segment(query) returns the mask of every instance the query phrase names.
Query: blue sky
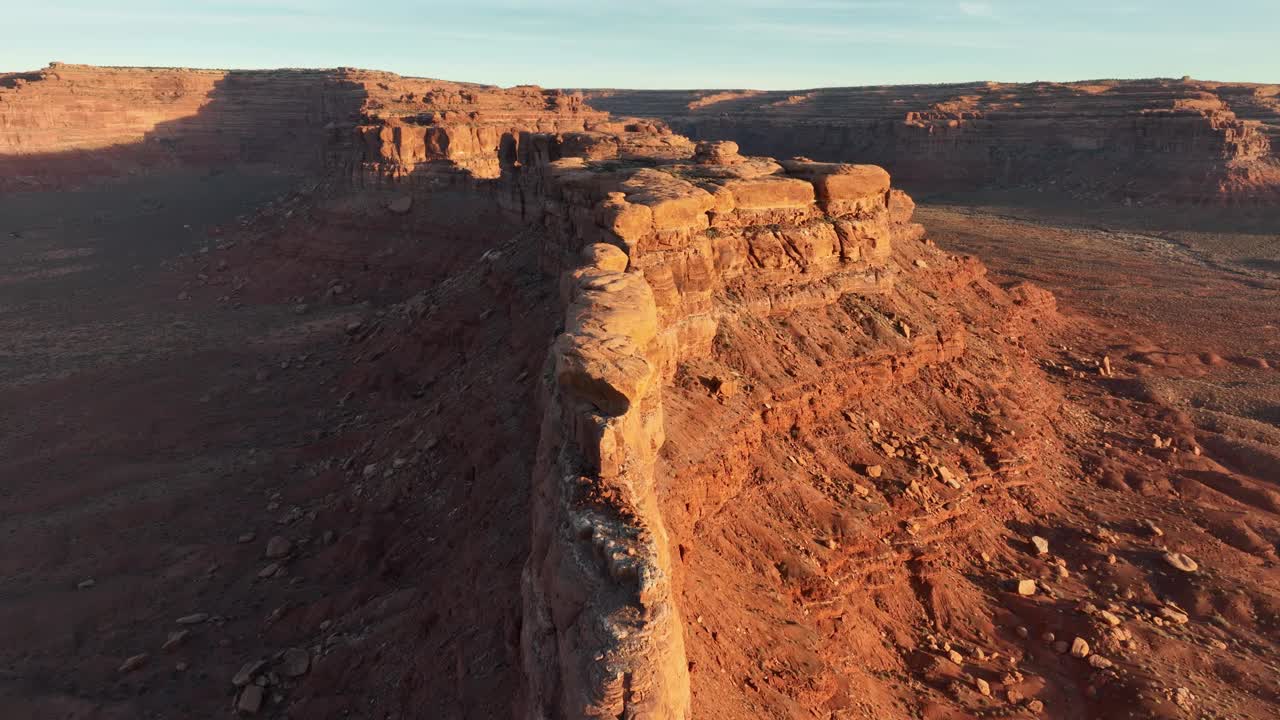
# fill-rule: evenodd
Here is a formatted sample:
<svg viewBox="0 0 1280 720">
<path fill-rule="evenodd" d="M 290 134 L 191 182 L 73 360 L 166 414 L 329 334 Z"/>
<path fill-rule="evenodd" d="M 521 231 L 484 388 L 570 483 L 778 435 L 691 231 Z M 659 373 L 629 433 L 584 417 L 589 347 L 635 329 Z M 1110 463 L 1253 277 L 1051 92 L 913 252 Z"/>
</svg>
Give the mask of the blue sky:
<svg viewBox="0 0 1280 720">
<path fill-rule="evenodd" d="M 532 83 L 550 87 L 725 88 L 791 89 L 825 86 L 993 80 L 1013 81 L 1192 76 L 1205 79 L 1280 83 L 1280 0 L 1070 0 L 917 0 L 911 3 L 876 0 L 593 0 L 408 2 L 404 0 L 214 0 L 0 0 L 6 30 L 0 52 L 0 71 L 37 69 L 52 60 L 109 65 L 150 65 L 231 68 L 358 66 L 414 75 L 506 85 Z"/>
</svg>

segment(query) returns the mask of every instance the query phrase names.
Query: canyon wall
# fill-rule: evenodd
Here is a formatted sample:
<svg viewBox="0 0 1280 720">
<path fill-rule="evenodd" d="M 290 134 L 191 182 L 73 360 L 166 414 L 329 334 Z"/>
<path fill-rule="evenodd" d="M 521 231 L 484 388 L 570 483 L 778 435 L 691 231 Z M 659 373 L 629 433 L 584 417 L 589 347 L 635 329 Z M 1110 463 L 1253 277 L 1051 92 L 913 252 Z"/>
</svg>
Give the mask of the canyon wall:
<svg viewBox="0 0 1280 720">
<path fill-rule="evenodd" d="M 585 130 L 510 133 L 498 142 L 499 177 L 477 185 L 528 227 L 539 246 L 536 272 L 558 283 L 564 324 L 550 346 L 538 383 L 543 413 L 530 497 L 530 549 L 522 574 L 523 609 L 520 630 L 521 690 L 517 718 L 687 718 L 711 708 L 712 699 L 699 700 L 686 640 L 692 630 L 682 599 L 701 580 L 684 575 L 683 558 L 698 542 L 691 518 L 712 491 L 702 483 L 677 484 L 668 460 L 668 407 L 684 407 L 690 393 L 684 373 L 715 356 L 717 336 L 736 328 L 822 315 L 856 300 L 893 303 L 902 262 L 892 258 L 894 244 L 923 244 L 923 229 L 910 221 L 913 205 L 880 167 L 741 156 L 734 142 L 692 142 L 651 121 L 592 122 Z M 964 333 L 956 324 L 903 308 L 881 329 L 890 335 L 857 353 L 874 373 L 905 374 L 964 354 Z M 381 179 L 378 189 L 417 198 L 432 191 L 382 147 L 361 146 L 358 177 Z M 727 374 L 696 385 L 695 393 L 733 398 L 738 411 L 775 397 L 763 384 L 744 390 Z M 762 345 L 760 361 L 774 353 Z"/>
<path fill-rule="evenodd" d="M 992 438 L 981 423 L 948 410 L 955 446 L 913 450 L 924 479 L 869 488 L 857 471 L 874 447 L 900 444 L 874 419 L 931 418 L 930 403 L 988 402 L 1022 418 L 1053 402 L 1036 370 L 1004 346 L 1028 323 L 1052 321 L 1052 297 L 1033 288 L 1002 289 L 987 281 L 979 262 L 947 256 L 911 220 L 913 204 L 880 167 L 741 156 L 734 142 L 689 143 L 661 128 L 628 122 L 611 133 L 521 133 L 494 192 L 541 237 L 540 268 L 559 280 L 565 324 L 552 345 L 540 379 L 544 410 L 531 502 L 531 550 L 523 574 L 523 692 L 517 716 L 535 718 L 751 716 L 792 707 L 843 706 L 857 701 L 839 695 L 840 677 L 872 670 L 849 655 L 857 637 L 885 618 L 853 584 L 847 593 L 825 589 L 831 608 L 859 606 L 867 619 L 847 624 L 841 642 L 820 641 L 822 619 L 784 601 L 794 577 L 763 593 L 756 585 L 769 574 L 743 567 L 693 570 L 690 557 L 711 558 L 707 532 L 779 546 L 810 544 L 808 523 L 819 522 L 835 560 L 873 553 L 909 517 L 930 517 L 946 503 L 948 521 L 978 522 L 982 512 L 1009 512 L 1002 489 L 1007 479 L 1028 474 L 1012 457 L 1058 453 L 1054 431 L 1035 420 L 1032 435 Z M 797 519 L 762 506 L 746 526 L 724 520 L 745 511 L 736 499 L 760 473 L 788 476 L 804 461 L 800 477 L 769 484 L 782 493 L 821 493 Z M 818 651 L 826 658 L 795 684 L 771 688 L 769 698 L 751 702 L 739 683 L 769 656 L 803 657 Z M 931 587 L 954 580 L 946 549 L 931 535 L 901 557 L 899 591 L 911 595 L 914 582 Z M 759 628 L 727 656 L 705 633 L 709 614 Z M 751 608 L 779 599 L 774 625 Z M 955 508 L 972 499 L 987 508 L 976 515 Z M 775 629 L 789 625 L 804 629 L 803 640 Z M 751 536 L 751 527 L 773 526 L 767 536 Z M 940 400 L 962 385 L 964 399 Z M 978 592 L 960 581 L 954 593 Z"/>
<path fill-rule="evenodd" d="M 523 130 L 582 130 L 586 123 L 604 120 L 607 114 L 584 107 L 580 96 L 529 86 L 506 89 L 352 69 L 242 71 L 159 68 L 109 68 L 55 63 L 39 71 L 0 75 L 0 191 L 48 187 L 70 187 L 100 180 L 178 168 L 204 169 L 235 164 L 266 164 L 306 173 L 331 172 L 350 173 L 362 182 L 381 182 L 388 173 L 445 178 L 498 176 L 498 145 L 504 135 Z"/>
<path fill-rule="evenodd" d="M 499 177 L 502 156 L 512 157 L 521 132 L 612 132 L 626 129 L 609 115 L 657 118 L 690 139 L 734 139 L 750 154 L 881 164 L 911 191 L 962 190 L 989 187 L 1057 187 L 1079 195 L 1151 200 L 1246 203 L 1273 202 L 1280 192 L 1280 86 L 1166 80 L 836 88 L 789 92 L 731 91 L 592 91 L 587 95 L 525 86 L 506 89 L 353 69 L 244 71 L 98 67 L 55 63 L 39 71 L 0 75 L 0 190 L 68 186 L 163 169 L 262 163 L 306 173 L 337 169 L 369 187 L 406 177 L 433 184 Z"/>
<path fill-rule="evenodd" d="M 989 187 L 1056 185 L 1082 195 L 1177 201 L 1245 203 L 1272 202 L 1280 198 L 1280 149 L 1271 142 L 1280 126 L 1276 108 L 1276 87 L 1191 81 L 1150 80 L 1014 84 L 1001 83 L 833 88 L 784 92 L 736 91 L 591 91 L 587 102 L 611 112 L 660 118 L 692 139 L 734 139 L 748 152 L 782 157 L 800 155 L 828 161 L 867 162 L 883 165 L 911 191 L 962 190 Z"/>
<path fill-rule="evenodd" d="M 368 95 L 355 135 L 355 151 L 348 157 L 357 184 L 378 185 L 409 179 L 412 183 L 448 183 L 450 178 L 493 179 L 501 175 L 500 155 L 514 153 L 514 147 L 504 147 L 525 131 L 554 132 L 586 131 L 592 125 L 608 122 L 608 113 L 587 108 L 581 95 L 529 86 L 506 88 L 404 78 L 384 73 L 379 78 L 362 81 Z"/>
<path fill-rule="evenodd" d="M 303 70 L 237 71 L 98 67 L 54 64 L 38 72 L 0 76 L 0 190 L 73 186 L 107 178 L 182 167 L 208 168 L 236 163 L 270 163 L 307 170 L 324 167 L 331 122 L 353 122 L 366 96 L 360 84 L 340 72 Z"/>
</svg>

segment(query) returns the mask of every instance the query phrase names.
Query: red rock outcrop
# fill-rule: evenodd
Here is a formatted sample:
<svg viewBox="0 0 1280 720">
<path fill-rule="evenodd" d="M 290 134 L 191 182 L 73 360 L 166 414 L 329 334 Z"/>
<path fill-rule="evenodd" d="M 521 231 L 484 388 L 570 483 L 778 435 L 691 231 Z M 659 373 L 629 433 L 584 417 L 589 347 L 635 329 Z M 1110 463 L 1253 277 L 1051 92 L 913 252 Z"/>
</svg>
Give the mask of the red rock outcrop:
<svg viewBox="0 0 1280 720">
<path fill-rule="evenodd" d="M 1235 85 L 1194 81 L 1138 81 L 833 88 L 797 92 L 601 91 L 590 93 L 587 101 L 607 111 L 662 118 L 677 131 L 698 138 L 736 140 L 747 152 L 779 156 L 802 155 L 831 161 L 876 163 L 885 167 L 908 188 L 921 191 L 969 189 L 987 186 L 1055 185 L 1083 194 L 1172 201 L 1246 203 L 1280 200 L 1280 150 L 1271 141 L 1278 127 L 1274 86 Z"/>
<path fill-rule="evenodd" d="M 776 271 L 794 261 L 829 270 L 842 261 L 864 260 L 857 223 L 870 227 L 884 218 L 823 220 L 811 182 L 783 176 L 776 162 L 742 160 L 720 152 L 716 163 L 673 164 L 608 171 L 575 156 L 528 169 L 539 203 L 522 198 L 521 207 L 537 206 L 555 240 L 550 264 L 572 269 L 565 282 L 566 325 L 550 356 L 549 403 L 534 481 L 533 548 L 525 576 L 524 654 L 528 717 L 601 717 L 688 718 L 692 712 L 682 623 L 673 585 L 672 546 L 659 505 L 655 465 L 664 440 L 663 391 L 684 359 L 707 353 L 716 328 L 712 294 L 747 273 Z M 887 216 L 888 178 L 882 171 L 882 182 L 824 193 L 824 206 L 864 202 Z M 830 287 L 877 286 L 864 272 L 832 280 Z M 887 231 L 865 243 L 887 253 Z M 787 222 L 787 230 L 760 230 L 771 221 Z M 526 142 L 562 144 L 561 138 L 527 138 Z M 824 180 L 838 172 L 806 167 Z"/>
<path fill-rule="evenodd" d="M 527 86 L 506 89 L 352 69 L 244 71 L 96 67 L 55 63 L 40 71 L 0 75 L 0 190 L 74 184 L 165 168 L 263 163 L 311 173 L 334 167 L 369 186 L 404 177 L 431 184 L 498 178 L 504 157 L 515 159 L 520 132 L 580 133 L 575 141 L 612 157 L 626 150 L 607 147 L 615 133 L 646 126 L 645 121 L 612 119 L 605 111 L 659 119 L 688 137 L 735 141 L 751 154 L 881 164 L 912 191 L 957 190 L 991 186 L 1055 186 L 1080 195 L 1183 202 L 1271 203 L 1280 195 L 1280 106 L 1275 86 L 1162 80 L 817 89 L 803 92 L 597 91 L 589 95 Z M 662 123 L 647 122 L 651 135 L 671 137 Z"/>
<path fill-rule="evenodd" d="M 472 178 L 497 178 L 501 172 L 500 158 L 504 137 L 509 141 L 522 131 L 559 132 L 584 132 L 592 125 L 608 121 L 607 113 L 590 109 L 583 103 L 581 95 L 529 86 L 501 88 L 407 78 L 385 75 L 376 82 L 365 84 L 369 94 L 361 123 L 355 130 L 359 139 L 355 159 L 358 174 L 366 183 L 406 178 L 444 180 L 459 173 Z"/>
<path fill-rule="evenodd" d="M 706 593 L 737 592 L 715 580 L 686 573 L 686 553 L 704 542 L 697 526 L 717 516 L 755 461 L 743 462 L 772 432 L 821 443 L 807 428 L 874 408 L 877 388 L 910 382 L 929 367 L 943 368 L 966 357 L 968 335 L 947 298 L 954 291 L 1004 313 L 1025 302 L 1046 318 L 1044 298 L 1030 290 L 1020 300 L 985 282 L 979 265 L 948 257 L 925 244 L 921 227 L 910 222 L 913 205 L 879 167 L 739 156 L 731 143 L 700 143 L 691 155 L 603 157 L 571 135 L 524 134 L 517 143 L 525 151 L 498 189 L 505 203 L 544 233 L 541 266 L 563 276 L 564 331 L 551 347 L 542 378 L 545 410 L 533 488 L 531 553 L 524 574 L 522 718 L 745 716 L 713 673 L 689 674 L 708 650 L 699 635 Z M 970 482 L 998 472 L 974 450 L 965 459 L 924 461 L 952 499 L 970 494 Z M 793 367 L 806 352 L 769 350 L 770 327 L 795 343 L 819 342 L 818 365 Z M 760 350 L 737 368 L 727 366 L 726 347 L 740 342 Z M 913 486 L 898 505 L 907 508 L 940 492 Z M 624 131 L 606 144 L 629 149 L 646 134 Z M 994 403 L 1008 393 L 978 380 L 974 390 Z M 799 650 L 784 637 L 759 652 Z M 837 668 L 825 665 L 814 678 L 827 683 Z M 982 332 L 981 353 L 999 352 Z M 841 329 L 850 321 L 865 324 L 862 333 Z M 716 370 L 689 381 L 694 368 Z M 1026 321 L 1010 312 L 1006 328 Z M 846 316 L 832 328 L 825 317 Z"/>
</svg>

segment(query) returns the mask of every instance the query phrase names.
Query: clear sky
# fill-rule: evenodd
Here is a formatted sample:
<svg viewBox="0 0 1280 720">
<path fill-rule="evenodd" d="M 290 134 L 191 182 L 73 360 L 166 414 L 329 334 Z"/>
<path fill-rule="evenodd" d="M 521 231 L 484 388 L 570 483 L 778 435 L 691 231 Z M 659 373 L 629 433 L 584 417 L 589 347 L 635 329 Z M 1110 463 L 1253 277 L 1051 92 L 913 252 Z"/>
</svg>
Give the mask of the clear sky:
<svg viewBox="0 0 1280 720">
<path fill-rule="evenodd" d="M 506 85 L 532 83 L 550 87 L 725 88 L 789 89 L 825 86 L 997 80 L 1014 81 L 1190 76 L 1207 79 L 1280 83 L 1280 0 L 917 0 L 911 3 L 876 0 L 459 0 L 448 1 L 363 0 L 0 0 L 5 29 L 0 47 L 0 71 L 37 69 L 52 60 L 94 64 L 242 68 L 358 66 L 420 76 Z"/>
</svg>

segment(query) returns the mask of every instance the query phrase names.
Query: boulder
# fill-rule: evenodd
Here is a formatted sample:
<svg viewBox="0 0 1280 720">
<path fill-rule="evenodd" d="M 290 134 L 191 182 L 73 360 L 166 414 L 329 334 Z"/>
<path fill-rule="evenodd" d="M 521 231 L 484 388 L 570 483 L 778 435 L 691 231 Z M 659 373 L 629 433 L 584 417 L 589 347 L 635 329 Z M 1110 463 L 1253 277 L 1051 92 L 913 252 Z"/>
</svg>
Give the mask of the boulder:
<svg viewBox="0 0 1280 720">
<path fill-rule="evenodd" d="M 388 202 L 387 207 L 390 212 L 401 215 L 406 214 L 412 209 L 413 203 L 413 198 L 407 195 L 394 198 Z"/>
<path fill-rule="evenodd" d="M 613 233 L 628 246 L 634 246 L 654 229 L 653 211 L 647 206 L 628 202 L 623 192 L 612 192 L 599 206 L 597 221 L 601 226 Z"/>
<path fill-rule="evenodd" d="M 708 165 L 728 165 L 740 163 L 746 160 L 739 153 L 739 147 L 737 143 L 732 141 L 705 141 L 697 143 L 695 150 L 694 163 Z"/>
<path fill-rule="evenodd" d="M 1031 541 L 1032 545 L 1033 545 L 1037 555 L 1043 555 L 1049 553 L 1049 543 L 1045 538 L 1038 536 L 1032 536 Z"/>
<path fill-rule="evenodd" d="M 1188 573 L 1193 573 L 1197 571 L 1198 565 L 1193 559 L 1183 553 L 1173 552 L 1166 552 L 1162 557 L 1166 564 L 1180 571 Z"/>
<path fill-rule="evenodd" d="M 818 203 L 830 213 L 852 211 L 866 206 L 887 204 L 891 178 L 886 170 L 878 166 L 819 162 L 794 159 L 781 163 L 789 175 L 809 181 L 814 187 Z"/>
<path fill-rule="evenodd" d="M 254 715 L 260 710 L 265 696 L 265 689 L 255 684 L 247 686 L 243 689 L 238 697 L 236 704 L 236 709 L 237 713 L 245 715 Z"/>
<path fill-rule="evenodd" d="M 630 259 L 625 252 L 616 246 L 600 243 L 587 246 L 582 253 L 583 257 L 588 266 L 609 272 L 620 273 L 626 270 Z"/>
<path fill-rule="evenodd" d="M 294 678 L 300 677 L 308 672 L 311 660 L 310 655 L 307 650 L 299 648 L 290 648 L 284 652 L 281 658 L 280 669 L 281 674 L 287 677 Z"/>
<path fill-rule="evenodd" d="M 1080 658 L 1084 658 L 1090 654 L 1090 646 L 1083 638 L 1075 637 L 1070 646 L 1070 652 L 1073 657 Z"/>
<path fill-rule="evenodd" d="M 638 171 L 622 183 L 626 201 L 630 203 L 645 206 L 651 213 L 654 230 L 705 229 L 708 225 L 707 212 L 716 204 L 710 194 L 689 182 L 667 173 L 648 168 Z"/>
</svg>

